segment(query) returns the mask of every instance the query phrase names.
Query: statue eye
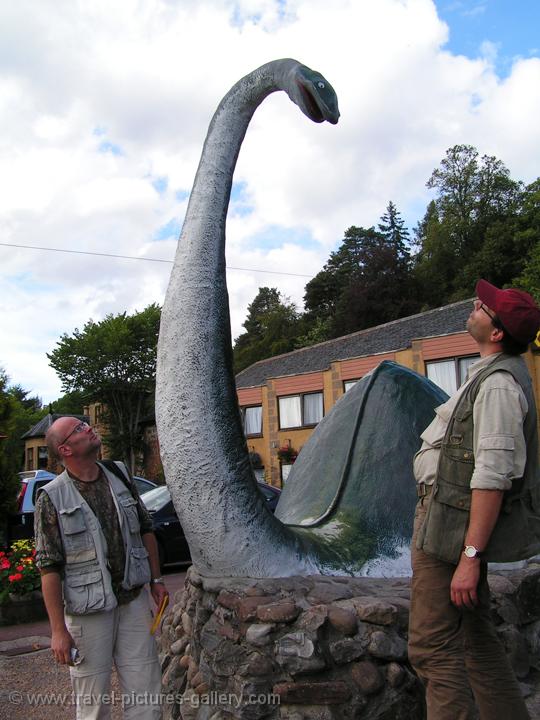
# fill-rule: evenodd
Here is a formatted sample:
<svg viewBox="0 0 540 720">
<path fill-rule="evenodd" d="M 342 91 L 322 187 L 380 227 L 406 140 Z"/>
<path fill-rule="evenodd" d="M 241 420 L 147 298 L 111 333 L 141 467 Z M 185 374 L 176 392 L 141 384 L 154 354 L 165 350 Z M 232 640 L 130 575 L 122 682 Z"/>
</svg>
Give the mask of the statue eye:
<svg viewBox="0 0 540 720">
<path fill-rule="evenodd" d="M 325 87 L 325 86 L 324 82 L 320 81 L 317 84 L 320 89 L 324 89 Z"/>
</svg>

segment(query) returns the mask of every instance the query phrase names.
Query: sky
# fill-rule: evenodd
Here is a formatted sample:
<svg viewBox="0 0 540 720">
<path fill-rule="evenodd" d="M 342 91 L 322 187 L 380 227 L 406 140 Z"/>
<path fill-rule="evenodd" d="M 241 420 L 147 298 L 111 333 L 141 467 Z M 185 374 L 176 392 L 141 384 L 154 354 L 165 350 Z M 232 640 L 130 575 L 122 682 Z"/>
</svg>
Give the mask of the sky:
<svg viewBox="0 0 540 720">
<path fill-rule="evenodd" d="M 411 230 L 422 217 L 431 196 L 425 184 L 450 147 L 463 142 L 504 161 L 514 179 L 530 183 L 540 175 L 540 3 L 533 0 L 239 0 L 22 0 L 0 3 L 0 362 L 13 383 L 50 402 L 62 394 L 61 384 L 46 359 L 62 335 L 113 313 L 140 311 L 151 302 L 163 303 L 178 237 L 208 124 L 220 99 L 239 78 L 270 60 L 290 56 L 321 72 L 338 92 L 341 116 L 338 126 L 311 124 L 282 92 L 268 97 L 251 121 L 237 164 L 227 224 L 227 264 L 233 338 L 241 333 L 247 307 L 262 286 L 275 287 L 301 309 L 305 284 L 320 270 L 350 225 L 375 226 L 392 199 Z"/>
</svg>

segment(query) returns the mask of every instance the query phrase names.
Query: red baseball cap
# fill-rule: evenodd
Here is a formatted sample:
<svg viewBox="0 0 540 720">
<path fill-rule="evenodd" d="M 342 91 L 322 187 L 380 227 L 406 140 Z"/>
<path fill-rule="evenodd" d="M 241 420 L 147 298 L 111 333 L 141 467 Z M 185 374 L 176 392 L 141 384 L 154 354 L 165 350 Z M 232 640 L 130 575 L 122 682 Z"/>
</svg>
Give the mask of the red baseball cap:
<svg viewBox="0 0 540 720">
<path fill-rule="evenodd" d="M 512 288 L 502 290 L 482 279 L 477 282 L 476 289 L 476 294 L 479 299 L 495 312 L 507 332 L 517 341 L 524 344 L 532 342 L 540 329 L 540 310 L 533 299 L 527 292 Z"/>
</svg>

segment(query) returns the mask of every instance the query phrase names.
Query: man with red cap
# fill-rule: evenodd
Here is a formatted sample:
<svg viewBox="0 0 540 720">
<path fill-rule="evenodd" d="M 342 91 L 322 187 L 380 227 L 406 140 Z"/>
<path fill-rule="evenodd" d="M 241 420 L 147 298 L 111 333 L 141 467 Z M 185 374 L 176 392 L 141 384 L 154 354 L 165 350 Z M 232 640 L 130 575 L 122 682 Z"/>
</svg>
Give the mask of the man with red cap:
<svg viewBox="0 0 540 720">
<path fill-rule="evenodd" d="M 521 720 L 529 716 L 517 682 L 491 618 L 486 562 L 508 562 L 527 558 L 540 552 L 540 497 L 536 406 L 530 378 L 523 355 L 540 328 L 540 310 L 530 295 L 518 289 L 501 290 L 482 279 L 476 285 L 476 297 L 466 328 L 478 346 L 480 359 L 469 368 L 468 378 L 454 396 L 437 408 L 434 420 L 422 434 L 422 445 L 413 462 L 419 497 L 411 546 L 413 572 L 409 632 L 409 659 L 425 685 L 428 720 L 471 720 L 476 717 L 475 701 L 482 720 Z"/>
</svg>

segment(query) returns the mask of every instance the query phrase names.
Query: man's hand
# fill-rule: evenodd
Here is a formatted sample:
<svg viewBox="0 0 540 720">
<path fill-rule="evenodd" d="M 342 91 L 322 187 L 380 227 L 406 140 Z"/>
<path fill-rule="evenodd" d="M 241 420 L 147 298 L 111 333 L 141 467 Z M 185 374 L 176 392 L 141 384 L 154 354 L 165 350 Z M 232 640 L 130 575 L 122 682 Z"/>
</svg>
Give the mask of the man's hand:
<svg viewBox="0 0 540 720">
<path fill-rule="evenodd" d="M 454 573 L 450 588 L 451 601 L 456 607 L 461 608 L 466 607 L 472 610 L 478 603 L 477 588 L 480 575 L 480 560 L 475 558 L 468 558 L 463 555 Z"/>
<path fill-rule="evenodd" d="M 482 549 L 486 548 L 499 514 L 504 494 L 503 491 L 472 489 L 469 525 L 463 544 Z M 481 560 L 477 558 L 469 558 L 462 553 L 461 557 L 453 576 L 450 589 L 451 601 L 456 607 L 473 609 L 478 603 L 477 589 L 480 576 Z"/>
<path fill-rule="evenodd" d="M 53 631 L 51 639 L 51 649 L 56 661 L 60 664 L 67 664 L 71 665 L 71 660 L 70 653 L 71 649 L 75 644 L 72 637 L 66 627 L 63 630 Z"/>
<path fill-rule="evenodd" d="M 152 583 L 150 586 L 152 596 L 155 603 L 158 608 L 159 608 L 164 597 L 168 595 L 168 591 L 163 583 Z"/>
<path fill-rule="evenodd" d="M 61 580 L 59 572 L 48 569 L 41 569 L 42 590 L 51 628 L 51 649 L 56 661 L 61 664 L 71 664 L 70 651 L 75 644 L 71 635 L 67 629 L 64 618 L 64 613 L 61 584 Z"/>
</svg>

